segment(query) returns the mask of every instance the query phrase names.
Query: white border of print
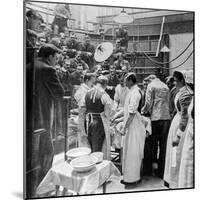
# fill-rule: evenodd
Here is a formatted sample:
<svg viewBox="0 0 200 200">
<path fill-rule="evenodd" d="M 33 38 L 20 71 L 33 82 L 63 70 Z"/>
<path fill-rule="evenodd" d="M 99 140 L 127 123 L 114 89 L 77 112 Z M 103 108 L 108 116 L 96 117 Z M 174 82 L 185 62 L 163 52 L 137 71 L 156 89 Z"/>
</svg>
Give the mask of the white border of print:
<svg viewBox="0 0 200 200">
<path fill-rule="evenodd" d="M 1 99 L 0 120 L 1 140 L 0 149 L 1 155 L 0 178 L 1 176 L 0 185 L 1 190 L 0 199 L 9 200 L 22 198 L 23 184 L 23 4 L 22 0 L 11 0 L 9 1 L 3 1 L 1 5 L 1 42 L 1 60 L 0 65 L 1 72 L 0 85 Z M 195 162 L 196 168 L 195 174 L 196 180 L 196 189 L 192 190 L 164 191 L 119 194 L 111 195 L 104 195 L 75 197 L 78 199 L 86 200 L 109 199 L 146 199 L 161 200 L 178 199 L 199 199 L 196 197 L 200 196 L 200 170 L 198 170 L 200 166 L 200 153 L 199 149 L 200 141 L 200 135 L 197 130 L 200 130 L 200 123 L 198 123 L 198 119 L 200 119 L 200 107 L 198 104 L 199 95 L 197 91 L 199 91 L 199 83 L 200 79 L 196 78 L 195 86 L 196 88 L 196 98 L 195 113 L 196 125 L 195 129 L 196 137 L 196 158 Z M 200 59 L 198 59 L 199 45 L 200 28 L 198 23 L 200 20 L 200 15 L 198 1 L 192 0 L 188 1 L 184 0 L 180 1 L 176 0 L 165 0 L 167 1 L 155 0 L 144 1 L 138 0 L 122 0 L 109 1 L 105 0 L 81 0 L 77 1 L 73 0 L 67 0 L 67 2 L 75 3 L 108 5 L 119 6 L 125 6 L 147 8 L 182 10 L 196 11 L 195 16 L 195 36 L 196 68 L 195 73 L 196 77 L 200 77 L 200 72 L 199 68 L 200 64 Z M 64 1 L 66 0 L 52 0 L 55 2 Z M 63 198 L 55 198 L 58 199 L 66 199 L 67 197 Z"/>
</svg>

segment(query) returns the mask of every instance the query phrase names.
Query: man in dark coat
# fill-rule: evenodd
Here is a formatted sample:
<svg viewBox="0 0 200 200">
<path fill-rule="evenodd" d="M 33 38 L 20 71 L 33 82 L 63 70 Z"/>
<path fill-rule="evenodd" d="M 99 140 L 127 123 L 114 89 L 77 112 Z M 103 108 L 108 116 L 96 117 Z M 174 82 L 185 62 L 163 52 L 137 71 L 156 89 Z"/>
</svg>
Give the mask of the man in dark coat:
<svg viewBox="0 0 200 200">
<path fill-rule="evenodd" d="M 68 21 L 70 17 L 70 12 L 69 5 L 67 4 L 63 5 L 65 4 L 57 4 L 54 8 L 54 12 L 55 16 L 53 21 L 52 24 L 52 28 L 54 31 L 55 26 L 58 26 L 58 33 L 66 31 L 65 30 L 65 28 L 68 28 Z"/>
<path fill-rule="evenodd" d="M 116 45 L 114 51 L 113 49 L 113 54 L 116 59 L 118 54 L 119 53 L 120 53 L 124 54 L 126 51 L 125 47 L 121 47 L 120 41 L 118 38 L 116 41 Z"/>
<path fill-rule="evenodd" d="M 63 86 L 65 90 L 65 95 L 67 96 L 71 96 L 73 88 L 73 86 L 71 82 L 71 78 L 70 67 L 70 61 L 67 57 L 65 60 L 64 58 L 64 63 L 62 69 L 63 67 L 63 76 L 61 81 Z"/>
<path fill-rule="evenodd" d="M 66 49 L 67 54 L 70 58 L 74 58 L 76 55 L 78 53 L 76 52 L 80 50 L 80 44 L 76 39 L 76 37 L 74 33 L 71 33 L 70 37 L 66 42 L 66 47 L 67 51 Z"/>
<path fill-rule="evenodd" d="M 131 67 L 130 68 L 130 63 L 126 60 L 122 57 L 124 57 L 122 53 L 118 53 L 117 55 L 117 59 L 114 63 L 114 65 L 117 70 L 121 70 L 124 65 L 126 66 L 129 71 Z"/>
<path fill-rule="evenodd" d="M 92 57 L 94 57 L 95 49 L 94 44 L 93 46 L 90 42 L 90 38 L 87 34 L 87 36 L 85 36 L 85 40 L 83 44 L 81 45 L 80 49 L 82 52 L 82 58 L 88 65 L 91 70 L 92 67 L 94 62 L 94 58 Z"/>
<path fill-rule="evenodd" d="M 76 71 L 75 70 L 72 74 L 71 72 L 70 80 L 72 85 L 80 85 L 82 81 L 83 71 L 83 66 L 80 64 L 78 64 Z"/>
<path fill-rule="evenodd" d="M 26 62 L 27 64 L 33 62 L 34 56 L 35 54 L 36 56 L 36 42 L 38 38 L 38 35 L 36 31 L 40 29 L 40 26 L 43 21 L 42 17 L 37 11 L 30 9 L 32 10 L 27 11 L 26 16 Z"/>
<path fill-rule="evenodd" d="M 70 60 L 70 71 L 72 72 L 76 71 L 76 70 L 78 66 L 78 65 L 82 65 L 83 66 L 83 70 L 86 70 L 90 68 L 88 66 L 86 62 L 81 59 L 81 54 L 79 51 L 76 55 L 76 57 Z"/>
<path fill-rule="evenodd" d="M 129 41 L 128 37 L 128 33 L 126 29 L 122 28 L 122 27 L 121 23 L 116 31 L 116 39 L 119 39 L 120 41 L 120 43 L 121 47 L 125 47 L 127 50 L 128 46 L 128 39 Z"/>
<path fill-rule="evenodd" d="M 33 100 L 32 103 L 32 111 L 27 113 L 31 115 L 27 119 L 27 125 L 31 124 L 33 133 L 29 131 L 30 126 L 27 126 L 26 143 L 27 156 L 27 162 L 31 163 L 27 169 L 27 183 L 27 187 L 29 187 L 29 191 L 27 191 L 27 197 L 34 197 L 36 190 L 36 188 L 42 180 L 50 168 L 51 168 L 54 154 L 53 150 L 53 146 L 51 138 L 51 127 L 53 119 L 54 108 L 53 105 L 56 100 L 62 98 L 64 94 L 64 90 L 56 72 L 55 66 L 57 62 L 57 52 L 59 51 L 53 44 L 48 44 L 40 48 L 38 55 L 39 57 L 35 59 L 34 66 L 35 75 L 33 87 L 33 94 L 28 94 L 27 95 L 32 95 Z M 34 168 L 34 173 L 28 173 L 28 172 Z M 31 75 L 29 73 L 29 69 L 27 69 L 27 76 Z M 30 140 L 32 142 L 30 145 Z"/>
</svg>

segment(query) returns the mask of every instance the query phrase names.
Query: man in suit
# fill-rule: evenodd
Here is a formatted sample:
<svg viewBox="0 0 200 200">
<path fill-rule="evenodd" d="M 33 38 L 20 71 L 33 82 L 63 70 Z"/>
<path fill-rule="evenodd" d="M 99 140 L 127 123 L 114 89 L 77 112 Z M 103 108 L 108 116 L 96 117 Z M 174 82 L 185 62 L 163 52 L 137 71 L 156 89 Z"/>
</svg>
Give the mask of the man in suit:
<svg viewBox="0 0 200 200">
<path fill-rule="evenodd" d="M 117 55 L 117 59 L 114 63 L 114 65 L 117 70 L 121 70 L 123 68 L 121 67 L 125 65 L 129 71 L 130 69 L 130 65 L 128 61 L 123 58 L 123 54 L 122 53 L 118 53 Z"/>
<path fill-rule="evenodd" d="M 74 85 L 80 85 L 82 83 L 83 71 L 83 66 L 80 64 L 78 64 L 77 69 L 72 73 L 71 74 L 71 78 L 70 76 L 71 80 L 71 84 Z"/>
<path fill-rule="evenodd" d="M 119 39 L 120 41 L 120 43 L 121 47 L 125 47 L 127 50 L 128 46 L 128 42 L 129 38 L 128 40 L 128 34 L 127 30 L 123 28 L 121 24 L 120 24 L 117 30 L 116 31 L 116 39 Z"/>
<path fill-rule="evenodd" d="M 161 178 L 163 178 L 165 162 L 166 147 L 169 127 L 170 125 L 169 101 L 169 89 L 165 83 L 164 83 L 158 78 L 154 75 L 150 75 L 148 79 L 150 83 L 147 87 L 146 95 L 145 100 L 145 104 L 142 109 L 142 114 L 150 113 L 150 116 L 152 124 L 152 135 L 150 135 L 150 153 L 151 163 L 149 167 L 150 168 L 152 169 L 153 164 L 158 162 L 157 161 L 158 145 L 159 142 L 159 148 L 158 169 L 158 173 L 157 175 Z"/>
<path fill-rule="evenodd" d="M 53 149 L 53 144 L 51 139 L 53 119 L 54 113 L 54 102 L 62 98 L 64 94 L 64 90 L 62 85 L 58 77 L 55 67 L 57 63 L 57 58 L 59 50 L 58 48 L 51 44 L 46 44 L 40 48 L 38 55 L 39 57 L 36 58 L 34 64 L 34 71 L 35 69 L 33 84 L 34 91 L 31 93 L 27 92 L 27 100 L 31 98 L 33 99 L 31 107 L 31 110 L 27 111 L 28 116 L 27 119 L 26 149 L 27 155 L 27 198 L 34 197 L 36 190 L 36 188 L 42 180 L 50 168 L 51 168 L 54 154 Z M 27 81 L 33 73 L 29 73 L 30 68 L 27 68 Z M 29 130 L 32 126 L 32 132 Z M 37 133 L 40 132 L 40 134 Z"/>
<path fill-rule="evenodd" d="M 77 52 L 76 57 L 70 60 L 70 71 L 72 72 L 76 71 L 76 70 L 78 66 L 78 65 L 82 65 L 84 71 L 85 70 L 89 69 L 89 68 L 86 62 L 81 59 L 81 53 L 79 52 Z"/>
<path fill-rule="evenodd" d="M 79 52 L 80 48 L 80 44 L 76 39 L 75 33 L 71 33 L 70 37 L 66 42 L 67 55 L 71 58 L 74 58 L 76 55 L 78 50 Z"/>
<path fill-rule="evenodd" d="M 94 62 L 94 58 L 92 57 L 94 57 L 95 49 L 94 44 L 93 46 L 90 42 L 90 37 L 87 35 L 86 34 L 84 41 L 85 42 L 81 45 L 80 49 L 82 52 L 82 58 L 88 65 L 90 69 L 91 69 Z"/>
</svg>

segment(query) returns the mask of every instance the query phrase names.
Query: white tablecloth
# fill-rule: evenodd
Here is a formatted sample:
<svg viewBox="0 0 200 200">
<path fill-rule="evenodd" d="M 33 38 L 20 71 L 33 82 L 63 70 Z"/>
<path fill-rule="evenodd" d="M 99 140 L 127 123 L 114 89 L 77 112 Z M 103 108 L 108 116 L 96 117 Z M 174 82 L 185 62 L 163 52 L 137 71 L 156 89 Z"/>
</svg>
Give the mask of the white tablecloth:
<svg viewBox="0 0 200 200">
<path fill-rule="evenodd" d="M 86 194 L 96 190 L 97 188 L 107 181 L 108 181 L 111 176 L 120 176 L 120 172 L 119 171 L 111 161 L 105 160 L 104 161 L 98 164 L 97 164 L 95 168 L 88 172 L 80 173 L 75 172 L 71 166 L 71 165 L 66 162 L 59 163 L 51 168 L 43 180 L 40 184 L 37 189 L 37 194 L 40 195 L 44 194 L 53 190 L 54 190 L 56 185 L 62 186 L 70 190 L 72 190 L 80 194 Z"/>
</svg>

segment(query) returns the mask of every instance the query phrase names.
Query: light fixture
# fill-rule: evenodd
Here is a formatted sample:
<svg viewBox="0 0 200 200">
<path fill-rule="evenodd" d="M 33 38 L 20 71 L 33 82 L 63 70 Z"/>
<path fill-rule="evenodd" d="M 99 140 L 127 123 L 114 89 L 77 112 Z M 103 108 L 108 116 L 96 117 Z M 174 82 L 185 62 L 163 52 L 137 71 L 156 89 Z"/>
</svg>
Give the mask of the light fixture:
<svg viewBox="0 0 200 200">
<path fill-rule="evenodd" d="M 170 50 L 165 44 L 160 51 L 160 52 L 167 53 L 165 52 L 170 52 Z"/>
<path fill-rule="evenodd" d="M 114 16 L 114 20 L 116 23 L 125 24 L 132 23 L 133 21 L 133 17 L 127 14 L 125 10 L 123 9 L 125 8 L 123 8 L 120 14 L 115 17 Z"/>
</svg>

